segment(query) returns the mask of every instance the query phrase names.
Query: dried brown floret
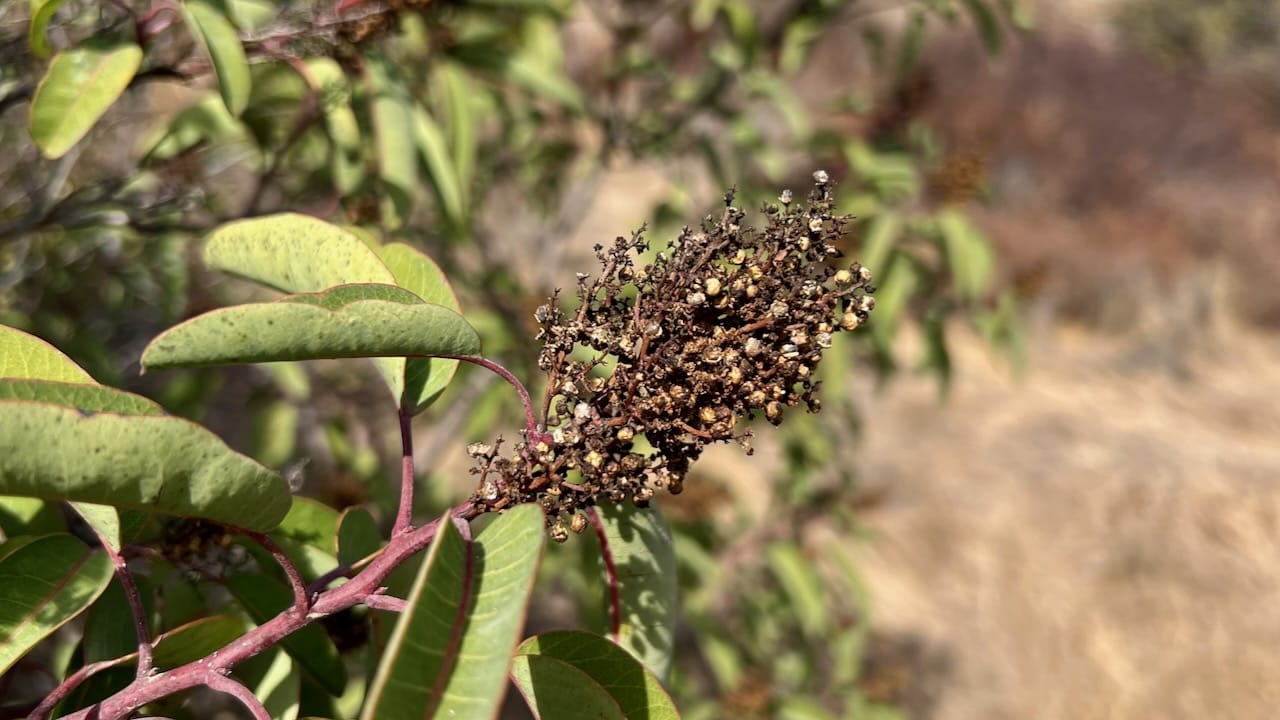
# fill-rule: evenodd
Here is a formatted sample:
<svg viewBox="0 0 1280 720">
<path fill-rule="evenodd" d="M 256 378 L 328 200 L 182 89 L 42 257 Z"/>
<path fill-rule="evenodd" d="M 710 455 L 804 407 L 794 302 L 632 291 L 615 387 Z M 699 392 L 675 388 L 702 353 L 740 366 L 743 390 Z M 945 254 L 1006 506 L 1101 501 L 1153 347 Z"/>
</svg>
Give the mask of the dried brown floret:
<svg viewBox="0 0 1280 720">
<path fill-rule="evenodd" d="M 793 206 L 789 190 L 765 210 L 767 224 L 759 231 L 749 227 L 729 192 L 719 218 L 708 217 L 699 230 L 686 228 L 652 263 L 636 268 L 636 256 L 648 250 L 642 231 L 595 250 L 603 268 L 599 276 L 577 275 L 578 308 L 567 316 L 555 296 L 535 312 L 543 345 L 538 364 L 549 376 L 543 407 L 543 426 L 557 429 L 531 447 L 517 444 L 515 456 L 503 460 L 491 452 L 473 452 L 482 462 L 480 487 L 471 499 L 478 510 L 492 510 L 522 502 L 539 502 L 547 511 L 555 540 L 567 537 L 563 517 L 577 527 L 578 510 L 601 501 L 647 503 L 656 488 L 679 493 L 688 467 L 710 443 L 736 441 L 751 450 L 739 422 L 762 414 L 773 425 L 782 422 L 786 408 L 801 405 L 814 412 L 819 406 L 813 374 L 835 333 L 860 327 L 873 307 L 870 271 L 855 262 L 840 270 L 827 261 L 840 254 L 835 245 L 850 219 L 834 215 L 826 173 L 818 172 L 806 206 Z"/>
</svg>

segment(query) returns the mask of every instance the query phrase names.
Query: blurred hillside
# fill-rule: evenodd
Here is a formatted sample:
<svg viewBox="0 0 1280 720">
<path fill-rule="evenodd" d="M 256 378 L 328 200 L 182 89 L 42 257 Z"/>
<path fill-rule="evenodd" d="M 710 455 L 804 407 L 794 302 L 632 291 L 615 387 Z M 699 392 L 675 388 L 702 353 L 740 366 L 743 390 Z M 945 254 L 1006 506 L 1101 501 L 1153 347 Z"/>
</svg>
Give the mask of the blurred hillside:
<svg viewBox="0 0 1280 720">
<path fill-rule="evenodd" d="M 905 373 L 883 388 L 867 380 L 858 397 L 867 415 L 864 443 L 855 453 L 865 488 L 863 521 L 870 534 L 856 551 L 872 595 L 876 632 L 865 683 L 872 696 L 898 703 L 914 718 L 939 720 L 1016 719 L 1272 718 L 1280 702 L 1280 554 L 1280 336 L 1280 111 L 1280 4 L 1251 3 L 1261 27 L 1217 21 L 1238 16 L 1228 2 L 1164 3 L 1188 11 L 1171 30 L 1156 3 L 1083 1 L 1043 5 L 1037 31 L 1012 43 L 1001 58 L 990 63 L 971 36 L 940 40 L 929 48 L 899 110 L 937 132 L 946 157 L 931 178 L 932 201 L 963 203 L 1000 247 L 1001 273 L 1023 300 L 1030 331 L 1028 371 L 1016 374 L 971 335 L 957 334 L 957 377 L 949 399 L 939 404 L 935 379 Z M 817 77 L 838 77 L 848 59 L 843 47 L 829 47 Z M 1198 36 L 1188 28 L 1200 21 L 1249 38 Z M 649 187 L 642 171 L 632 171 L 624 187 Z M 727 459 L 716 471 L 729 485 L 735 472 Z M 816 535 L 813 550 L 842 540 Z M 850 122 L 849 132 L 867 132 L 864 118 Z"/>
<path fill-rule="evenodd" d="M 864 391 L 870 417 L 860 458 L 875 505 L 863 515 L 871 537 L 857 551 L 873 595 L 880 640 L 868 682 L 922 718 L 1271 718 L 1280 702 L 1280 625 L 1274 610 L 1280 591 L 1280 452 L 1280 374 L 1280 290 L 1280 117 L 1274 83 L 1280 72 L 1280 44 L 1271 44 L 1271 76 L 1257 74 L 1254 59 L 1154 54 L 1131 25 L 1143 3 L 1076 2 L 1045 10 L 1040 32 L 1016 44 L 1002 61 L 990 65 L 966 42 L 945 42 L 933 48 L 922 71 L 920 116 L 939 130 L 952 156 L 936 180 L 973 186 L 971 206 L 1001 249 L 1002 269 L 1029 311 L 1032 335 L 1027 374 L 1016 378 L 972 340 L 957 354 L 958 377 L 949 400 L 940 406 L 931 380 L 903 378 L 883 392 Z"/>
</svg>

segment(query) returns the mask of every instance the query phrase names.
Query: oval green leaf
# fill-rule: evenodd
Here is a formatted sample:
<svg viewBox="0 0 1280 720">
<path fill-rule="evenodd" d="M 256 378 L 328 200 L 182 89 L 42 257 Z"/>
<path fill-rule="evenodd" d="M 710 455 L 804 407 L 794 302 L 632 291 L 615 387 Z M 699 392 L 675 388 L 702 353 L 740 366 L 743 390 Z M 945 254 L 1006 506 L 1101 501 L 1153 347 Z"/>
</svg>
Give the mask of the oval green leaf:
<svg viewBox="0 0 1280 720">
<path fill-rule="evenodd" d="M 346 684 L 346 671 L 336 647 L 320 625 L 314 624 L 306 626 L 282 640 L 280 644 L 305 672 L 331 695 L 341 696 Z M 260 575 L 235 575 L 226 579 L 226 586 L 256 624 L 265 623 L 292 604 L 294 598 L 289 588 L 278 580 Z"/>
<path fill-rule="evenodd" d="M 105 553 L 91 550 L 75 537 L 56 533 L 33 540 L 0 560 L 0 587 L 5 588 L 5 602 L 0 605 L 0 675 L 42 639 L 91 605 L 107 586 L 113 575 L 112 563 Z"/>
<path fill-rule="evenodd" d="M 364 145 L 358 120 L 351 106 L 351 88 L 346 75 L 336 61 L 329 58 L 312 58 L 305 61 L 306 80 L 319 99 L 327 133 L 332 143 L 333 150 L 332 169 L 335 184 L 340 192 L 346 194 L 355 190 L 364 176 Z"/>
<path fill-rule="evenodd" d="M 36 380 L 57 380 L 66 383 L 98 384 L 76 362 L 55 347 L 35 336 L 0 324 L 0 378 L 20 378 Z"/>
<path fill-rule="evenodd" d="M 316 292 L 339 285 L 351 283 L 397 284 L 395 277 L 372 250 L 352 232 L 313 217 L 290 213 L 231 222 L 214 231 L 205 243 L 203 259 L 209 267 L 241 276 L 286 293 Z"/>
<path fill-rule="evenodd" d="M 299 496 L 295 496 L 286 516 L 272 532 L 273 536 L 286 538 L 312 545 L 320 549 L 329 550 L 338 527 L 339 513 L 329 506 L 315 499 Z"/>
<path fill-rule="evenodd" d="M 280 650 L 274 650 L 271 654 L 271 662 L 264 676 L 254 687 L 254 696 L 259 698 L 273 720 L 296 720 L 299 710 L 302 679 L 300 671 L 287 653 Z"/>
<path fill-rule="evenodd" d="M 34 55 L 44 59 L 53 53 L 48 40 L 47 33 L 48 26 L 59 7 L 64 4 L 66 0 L 33 0 L 31 4 L 28 34 L 29 44 Z"/>
<path fill-rule="evenodd" d="M 270 530 L 287 514 L 290 498 L 287 483 L 279 476 L 226 446 L 217 436 L 190 421 L 164 416 L 129 416 L 110 413 L 90 413 L 43 403 L 0 400 L 0 461 L 0 494 L 104 504 L 146 512 L 200 517 L 260 531 Z"/>
<path fill-rule="evenodd" d="M 417 577 L 402 614 L 381 661 L 361 717 L 365 720 L 394 720 L 431 717 L 493 718 L 502 701 L 512 651 L 521 631 L 545 537 L 545 522 L 540 507 L 522 504 L 498 518 L 473 542 L 466 542 L 446 513 L 440 530 Z"/>
<path fill-rule="evenodd" d="M 160 405 L 144 397 L 101 385 L 37 380 L 13 379 L 0 379 L 0 400 L 23 400 L 48 403 L 74 408 L 86 413 L 109 412 L 125 415 L 164 415 L 165 411 Z"/>
<path fill-rule="evenodd" d="M 61 157 L 80 141 L 130 84 L 142 60 L 143 52 L 138 45 L 130 43 L 111 45 L 89 42 L 55 55 L 30 104 L 29 127 L 31 136 L 44 155 L 50 159 Z"/>
<path fill-rule="evenodd" d="M 446 276 L 436 263 L 422 251 L 402 243 L 391 243 L 376 249 L 377 254 L 393 274 L 397 285 L 412 292 L 427 302 L 440 305 L 460 313 L 460 304 Z M 414 414 L 420 412 L 430 405 L 448 385 L 455 373 L 459 361 L 440 358 L 407 358 L 404 371 L 404 389 L 400 398 L 400 407 Z"/>
<path fill-rule="evenodd" d="M 604 691 L 613 701 L 627 720 L 678 720 L 679 714 L 673 701 L 658 679 L 631 654 L 606 638 L 582 631 L 563 631 L 546 633 L 527 639 L 517 650 L 517 657 L 537 657 L 552 658 L 569 665 L 586 675 L 589 681 Z M 513 678 L 527 698 L 531 697 L 531 689 L 541 696 L 547 688 L 538 688 L 538 674 L 531 675 L 532 688 L 525 689 L 523 681 L 513 669 Z M 559 707 L 573 707 L 570 703 Z"/>
<path fill-rule="evenodd" d="M 432 116 L 419 103 L 413 106 L 413 120 L 414 140 L 423 159 L 435 195 L 444 216 L 454 228 L 465 227 L 465 211 L 460 180 L 446 141 L 444 131 Z"/>
<path fill-rule="evenodd" d="M 155 641 L 153 660 L 157 669 L 163 671 L 175 668 L 200 659 L 229 644 L 249 630 L 245 619 L 229 615 L 214 615 L 195 620 L 175 628 L 159 636 Z"/>
<path fill-rule="evenodd" d="M 520 654 L 513 658 L 510 672 L 511 678 L 525 699 L 530 710 L 538 720 L 628 720 L 626 716 L 607 690 L 580 669 L 562 660 L 535 654 Z"/>
<path fill-rule="evenodd" d="M 338 522 L 338 530 L 336 540 L 336 547 L 339 564 L 351 566 L 379 550 L 382 546 L 383 540 L 376 521 L 368 510 L 362 507 L 354 507 L 345 509 Z"/>
<path fill-rule="evenodd" d="M 153 340 L 144 351 L 141 361 L 144 370 L 191 366 L 359 357 L 450 356 L 471 356 L 480 352 L 480 335 L 461 315 L 443 306 L 425 303 L 406 291 L 393 286 L 369 285 L 340 287 L 308 297 L 292 295 L 276 302 L 244 305 L 212 311 L 169 329 Z"/>
<path fill-rule="evenodd" d="M 383 226 L 393 230 L 402 226 L 412 209 L 414 191 L 417 186 L 417 154 L 414 149 L 414 124 L 411 99 L 406 81 L 396 70 L 394 64 L 378 54 L 365 55 L 367 82 L 374 128 L 376 155 L 379 174 L 385 190 L 386 200 L 383 204 Z"/>
<path fill-rule="evenodd" d="M 251 88 L 250 74 L 246 56 L 236 29 L 222 12 L 210 5 L 196 0 L 186 0 L 183 4 L 184 17 L 192 35 L 210 60 L 217 80 L 220 94 L 227 109 L 233 116 L 239 116 L 244 110 L 248 102 Z"/>
<path fill-rule="evenodd" d="M 627 504 L 603 504 L 597 508 L 617 574 L 621 615 L 617 643 L 634 655 L 659 678 L 665 679 L 670 669 L 673 647 L 673 635 L 678 589 L 675 552 L 670 530 L 654 504 L 644 510 Z M 605 618 L 611 617 L 606 607 Z M 610 602 L 606 591 L 605 603 Z"/>
</svg>

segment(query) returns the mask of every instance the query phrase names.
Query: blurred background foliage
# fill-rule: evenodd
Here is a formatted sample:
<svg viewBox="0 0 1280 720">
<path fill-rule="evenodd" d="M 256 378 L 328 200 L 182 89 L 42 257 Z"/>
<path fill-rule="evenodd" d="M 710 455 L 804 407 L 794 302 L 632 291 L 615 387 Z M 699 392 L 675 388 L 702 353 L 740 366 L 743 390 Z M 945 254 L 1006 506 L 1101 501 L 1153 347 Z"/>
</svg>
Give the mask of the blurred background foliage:
<svg viewBox="0 0 1280 720">
<path fill-rule="evenodd" d="M 677 537 L 684 603 L 673 686 L 690 717 L 923 717 L 933 700 L 912 695 L 891 651 L 868 660 L 872 607 L 848 547 L 859 538 L 858 512 L 876 499 L 862 489 L 856 442 L 864 417 L 847 382 L 851 366 L 871 359 L 881 380 L 902 368 L 926 370 L 945 392 L 952 377 L 952 331 L 967 324 L 1019 366 L 1027 351 L 1018 303 L 1038 298 L 1039 264 L 1000 266 L 1008 244 L 993 244 L 983 230 L 984 206 L 1009 199 L 1006 169 L 992 166 L 992 144 L 943 130 L 932 101 L 969 93 L 970 86 L 923 61 L 938 36 L 977 48 L 986 62 L 999 64 L 1040 19 L 1031 0 L 790 1 L 416 0 L 335 3 L 222 0 L 177 4 L 67 2 L 0 3 L 0 141 L 9 151 L 0 166 L 0 321 L 39 335 L 68 353 L 101 381 L 153 396 L 174 412 L 199 420 L 272 466 L 287 469 L 303 491 L 338 509 L 367 502 L 387 513 L 395 416 L 365 369 L 350 363 L 279 366 L 137 377 L 136 357 L 161 328 L 250 293 L 246 285 L 205 272 L 198 261 L 201 234 L 231 219 L 287 210 L 311 213 L 423 248 L 445 267 L 491 356 L 533 379 L 532 310 L 577 271 L 591 272 L 589 231 L 608 177 L 646 163 L 660 168 L 663 181 L 608 217 L 607 232 L 622 235 L 647 220 L 656 252 L 681 224 L 694 223 L 729 185 L 753 208 L 821 168 L 836 178 L 844 209 L 860 218 L 846 250 L 879 277 L 875 319 L 859 339 L 834 349 L 825 369 L 827 408 L 821 416 L 794 419 L 763 452 L 749 489 L 728 483 L 712 458 L 680 499 L 664 504 Z M 1126 43 L 1164 62 L 1209 66 L 1275 88 L 1279 6 L 1274 0 L 1112 2 L 1114 29 Z M 51 159 L 31 140 L 27 109 L 53 57 L 104 37 L 142 44 L 146 53 L 128 88 L 71 151 Z M 515 400 L 505 387 L 466 369 L 419 425 L 424 513 L 437 512 L 466 492 L 458 445 L 514 426 Z M 574 543 L 548 556 L 544 595 L 530 623 L 563 626 L 599 612 L 589 543 Z M 48 21 L 33 34 L 32 7 Z"/>
</svg>

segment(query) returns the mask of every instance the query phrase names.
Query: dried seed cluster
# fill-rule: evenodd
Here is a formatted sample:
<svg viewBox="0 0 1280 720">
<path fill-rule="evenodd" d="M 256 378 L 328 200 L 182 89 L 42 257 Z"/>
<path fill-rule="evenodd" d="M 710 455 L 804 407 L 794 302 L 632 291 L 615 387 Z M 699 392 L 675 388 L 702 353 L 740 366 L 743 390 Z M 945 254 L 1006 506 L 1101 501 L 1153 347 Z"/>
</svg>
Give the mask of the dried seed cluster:
<svg viewBox="0 0 1280 720">
<path fill-rule="evenodd" d="M 827 174 L 818 171 L 807 205 L 797 206 L 788 190 L 765 209 L 768 224 L 760 231 L 747 227 L 729 192 L 719 218 L 708 217 L 698 231 L 687 228 L 651 263 L 637 268 L 634 256 L 649 249 L 641 233 L 617 239 L 612 248 L 595 248 L 603 269 L 596 278 L 578 274 L 578 310 L 566 316 L 555 297 L 535 313 L 543 346 L 538 362 L 549 383 L 543 409 L 546 433 L 531 434 L 507 457 L 489 444 L 473 444 L 467 451 L 478 460 L 479 487 L 471 500 L 479 510 L 496 510 L 520 502 L 539 501 L 547 512 L 553 539 L 562 540 L 587 525 L 577 510 L 600 501 L 646 503 L 658 488 L 678 494 L 690 465 L 710 443 L 734 440 L 751 453 L 747 432 L 738 431 L 739 421 L 760 414 L 775 425 L 782 421 L 785 408 L 804 404 L 811 412 L 820 409 L 814 373 L 834 334 L 860 327 L 874 306 L 870 272 L 856 263 L 840 269 L 830 260 L 841 255 L 834 245 L 850 218 L 834 216 Z"/>
</svg>

